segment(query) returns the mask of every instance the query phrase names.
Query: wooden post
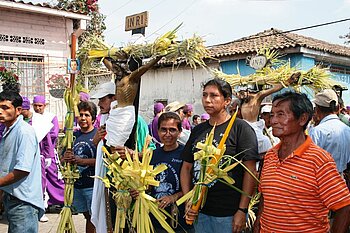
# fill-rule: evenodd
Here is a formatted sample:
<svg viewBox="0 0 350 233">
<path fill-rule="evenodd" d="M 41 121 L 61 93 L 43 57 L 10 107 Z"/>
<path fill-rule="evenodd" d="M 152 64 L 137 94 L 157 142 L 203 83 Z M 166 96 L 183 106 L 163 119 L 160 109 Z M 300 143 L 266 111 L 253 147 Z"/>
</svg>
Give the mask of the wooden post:
<svg viewBox="0 0 350 233">
<path fill-rule="evenodd" d="M 76 59 L 76 48 L 77 38 L 75 34 L 73 33 L 72 32 L 71 39 L 71 59 Z M 72 91 L 72 93 L 74 93 L 74 89 L 76 88 L 74 88 L 75 84 L 74 86 L 75 80 L 75 74 L 71 73 L 70 76 L 70 87 Z"/>
</svg>

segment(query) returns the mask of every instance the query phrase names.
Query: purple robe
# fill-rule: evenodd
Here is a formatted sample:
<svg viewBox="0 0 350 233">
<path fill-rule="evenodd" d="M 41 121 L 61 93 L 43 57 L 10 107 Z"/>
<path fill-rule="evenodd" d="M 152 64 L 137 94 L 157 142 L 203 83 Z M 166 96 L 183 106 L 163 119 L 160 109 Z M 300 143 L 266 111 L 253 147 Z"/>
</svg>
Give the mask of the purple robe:
<svg viewBox="0 0 350 233">
<path fill-rule="evenodd" d="M 53 130 L 54 126 L 51 130 L 39 143 L 41 158 L 42 181 L 42 185 L 43 193 L 46 191 L 49 197 L 47 205 L 59 205 L 63 204 L 64 200 L 64 181 L 58 178 L 58 159 L 54 149 L 56 147 L 52 144 L 57 140 L 57 135 L 54 141 L 51 137 L 52 133 L 54 136 L 55 130 Z M 46 167 L 46 160 L 51 158 L 51 162 L 50 166 Z M 32 117 L 29 120 L 25 119 L 32 126 Z M 58 126 L 58 120 L 57 123 Z M 56 119 L 57 121 L 57 116 Z"/>
<path fill-rule="evenodd" d="M 182 128 L 189 130 L 191 130 L 191 125 L 188 119 L 189 118 L 184 118 L 182 122 Z"/>
<path fill-rule="evenodd" d="M 59 124 L 57 116 L 54 116 L 52 120 L 53 121 L 51 121 L 54 126 L 52 128 L 49 133 L 51 138 L 53 147 L 55 148 L 56 146 L 58 136 L 59 132 Z"/>
<path fill-rule="evenodd" d="M 153 141 L 156 145 L 156 147 L 159 147 L 161 143 L 160 140 L 158 133 L 158 120 L 159 116 L 155 116 L 151 123 L 149 125 L 149 134 L 153 137 Z"/>
</svg>

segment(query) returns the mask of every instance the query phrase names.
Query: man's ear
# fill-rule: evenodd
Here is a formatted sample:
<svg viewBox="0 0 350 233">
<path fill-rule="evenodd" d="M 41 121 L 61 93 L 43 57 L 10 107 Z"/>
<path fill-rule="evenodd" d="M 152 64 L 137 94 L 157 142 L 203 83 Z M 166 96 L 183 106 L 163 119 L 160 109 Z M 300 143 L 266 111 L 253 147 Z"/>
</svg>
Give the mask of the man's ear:
<svg viewBox="0 0 350 233">
<path fill-rule="evenodd" d="M 299 123 L 302 127 L 303 126 L 307 123 L 309 118 L 309 114 L 308 113 L 305 113 L 301 114 L 301 115 L 299 119 Z"/>
<path fill-rule="evenodd" d="M 16 116 L 19 116 L 21 113 L 22 109 L 21 105 L 20 107 L 16 107 Z"/>
<path fill-rule="evenodd" d="M 225 106 L 228 107 L 231 103 L 232 101 L 233 100 L 229 97 L 225 99 L 225 104 L 226 102 Z"/>
</svg>

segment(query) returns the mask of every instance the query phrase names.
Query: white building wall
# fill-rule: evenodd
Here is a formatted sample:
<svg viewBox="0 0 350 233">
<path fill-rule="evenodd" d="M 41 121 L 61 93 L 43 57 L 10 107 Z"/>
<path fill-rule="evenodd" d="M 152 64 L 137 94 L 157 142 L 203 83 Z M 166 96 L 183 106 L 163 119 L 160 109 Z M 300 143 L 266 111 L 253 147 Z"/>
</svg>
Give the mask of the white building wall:
<svg viewBox="0 0 350 233">
<path fill-rule="evenodd" d="M 4 53 L 19 54 L 31 56 L 40 56 L 44 57 L 44 66 L 45 80 L 48 80 L 52 74 L 66 74 L 66 59 L 70 57 L 70 38 L 73 31 L 73 20 L 68 18 L 25 12 L 6 9 L 0 9 L 0 34 L 7 35 L 12 35 L 24 37 L 41 38 L 45 41 L 44 45 L 32 43 L 19 43 L 0 41 L 0 53 Z M 45 85 L 45 95 L 48 103 L 47 110 L 57 115 L 61 123 L 63 122 L 66 109 L 65 105 L 62 99 L 58 99 L 53 97 L 49 94 L 47 86 Z"/>
<path fill-rule="evenodd" d="M 31 13 L 27 13 L 22 11 L 13 11 L 0 9 L 0 22 L 1 34 L 24 36 L 36 38 L 43 38 L 46 44 L 42 45 L 7 42 L 1 41 L 0 49 L 4 51 L 12 51 L 35 54 L 44 54 L 49 56 L 66 57 L 70 55 L 69 48 L 69 40 L 70 36 L 73 31 L 73 20 L 65 18 Z"/>
<path fill-rule="evenodd" d="M 159 68 L 147 71 L 142 77 L 139 107 L 139 112 L 145 119 L 148 123 L 153 117 L 153 105 L 158 99 L 167 100 L 169 104 L 174 101 L 178 101 L 184 103 L 189 103 L 193 104 L 194 110 L 194 114 L 200 114 L 205 113 L 201 103 L 202 90 L 201 83 L 211 78 L 212 78 L 208 71 L 199 67 L 195 70 L 188 67 L 180 67 L 173 70 L 172 67 L 166 68 Z M 217 68 L 219 66 L 214 64 L 213 68 Z"/>
</svg>

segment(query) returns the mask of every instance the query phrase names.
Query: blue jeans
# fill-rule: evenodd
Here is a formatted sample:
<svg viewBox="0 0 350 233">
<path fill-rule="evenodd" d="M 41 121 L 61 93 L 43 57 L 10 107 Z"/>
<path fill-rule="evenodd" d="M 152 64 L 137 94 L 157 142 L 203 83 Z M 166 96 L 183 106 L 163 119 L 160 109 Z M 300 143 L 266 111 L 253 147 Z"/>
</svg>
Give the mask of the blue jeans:
<svg viewBox="0 0 350 233">
<path fill-rule="evenodd" d="M 39 210 L 32 205 L 26 202 L 20 200 L 15 197 L 5 193 L 3 200 L 7 217 L 9 223 L 8 232 L 11 233 L 38 233 Z"/>
<path fill-rule="evenodd" d="M 73 206 L 78 213 L 84 213 L 88 212 L 91 216 L 91 208 L 92 198 L 93 188 L 86 188 L 80 189 L 74 188 Z"/>
<path fill-rule="evenodd" d="M 194 225 L 195 231 L 195 232 L 204 233 L 232 233 L 232 222 L 233 216 L 223 217 L 216 217 L 207 215 L 200 213 L 199 214 L 197 220 Z"/>
</svg>

